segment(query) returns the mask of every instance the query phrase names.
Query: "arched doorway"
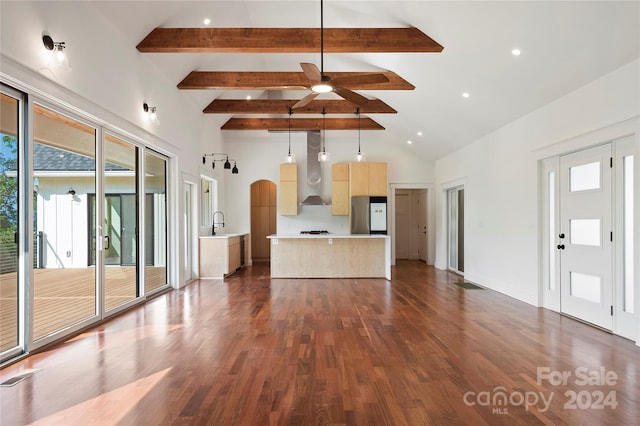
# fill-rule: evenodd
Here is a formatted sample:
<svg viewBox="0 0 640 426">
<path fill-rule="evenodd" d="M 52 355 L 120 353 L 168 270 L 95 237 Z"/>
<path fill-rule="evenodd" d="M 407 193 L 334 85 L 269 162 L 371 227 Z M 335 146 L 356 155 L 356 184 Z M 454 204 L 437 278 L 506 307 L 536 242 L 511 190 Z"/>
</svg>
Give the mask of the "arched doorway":
<svg viewBox="0 0 640 426">
<path fill-rule="evenodd" d="M 266 180 L 260 180 L 251 184 L 251 244 L 252 262 L 270 261 L 270 245 L 267 236 L 276 233 L 277 195 L 277 188 L 274 182 Z"/>
</svg>

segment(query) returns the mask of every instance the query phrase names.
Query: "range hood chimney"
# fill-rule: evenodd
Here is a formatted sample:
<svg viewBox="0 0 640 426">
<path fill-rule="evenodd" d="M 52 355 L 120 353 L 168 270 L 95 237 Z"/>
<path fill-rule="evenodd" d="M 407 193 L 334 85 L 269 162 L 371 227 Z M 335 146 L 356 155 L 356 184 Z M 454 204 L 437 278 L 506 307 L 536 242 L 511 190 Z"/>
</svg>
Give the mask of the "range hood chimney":
<svg viewBox="0 0 640 426">
<path fill-rule="evenodd" d="M 322 163 L 318 159 L 318 154 L 321 149 L 321 136 L 320 131 L 307 131 L 307 190 L 309 195 L 299 204 L 302 205 L 325 205 L 329 204 L 321 197 L 322 183 Z"/>
</svg>

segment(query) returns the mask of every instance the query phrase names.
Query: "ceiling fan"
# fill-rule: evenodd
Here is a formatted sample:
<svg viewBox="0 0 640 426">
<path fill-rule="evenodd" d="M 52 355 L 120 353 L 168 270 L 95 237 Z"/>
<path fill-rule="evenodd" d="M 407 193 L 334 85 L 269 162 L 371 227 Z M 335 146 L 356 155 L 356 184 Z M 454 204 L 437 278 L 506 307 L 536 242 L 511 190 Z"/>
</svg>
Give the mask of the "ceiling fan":
<svg viewBox="0 0 640 426">
<path fill-rule="evenodd" d="M 334 79 L 330 76 L 324 73 L 323 65 L 324 43 L 323 8 L 323 0 L 321 0 L 321 20 L 320 43 L 321 50 L 320 63 L 320 70 L 315 64 L 309 63 L 300 63 L 301 67 L 306 77 L 313 83 L 308 88 L 313 91 L 293 105 L 293 109 L 304 107 L 308 104 L 320 94 L 323 93 L 333 92 L 345 99 L 359 106 L 366 104 L 370 100 L 346 87 L 352 84 L 356 85 L 384 83 L 389 81 L 385 75 L 380 73 L 372 73 L 359 75 L 340 77 Z"/>
</svg>

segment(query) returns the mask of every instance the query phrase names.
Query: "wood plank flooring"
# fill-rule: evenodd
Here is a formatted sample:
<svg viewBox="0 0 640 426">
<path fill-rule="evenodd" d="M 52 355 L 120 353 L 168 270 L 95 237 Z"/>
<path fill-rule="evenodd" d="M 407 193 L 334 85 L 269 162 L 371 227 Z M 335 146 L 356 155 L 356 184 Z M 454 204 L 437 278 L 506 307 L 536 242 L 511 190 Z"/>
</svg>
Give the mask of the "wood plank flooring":
<svg viewBox="0 0 640 426">
<path fill-rule="evenodd" d="M 95 267 L 86 268 L 60 268 L 34 269 L 34 339 L 38 339 L 64 328 L 96 315 L 96 302 Z M 0 274 L 0 352 L 9 349 L 17 345 L 17 315 L 18 309 L 16 273 Z M 107 266 L 105 270 L 105 306 L 108 311 L 136 298 L 136 266 Z M 146 291 L 150 292 L 166 283 L 166 267 L 146 266 Z"/>
<path fill-rule="evenodd" d="M 268 265 L 259 263 L 223 280 L 202 280 L 163 295 L 47 351 L 32 356 L 0 371 L 0 382 L 30 368 L 42 370 L 12 387 L 0 387 L 0 425 L 44 424 L 193 425 L 307 425 L 540 424 L 637 424 L 640 417 L 640 349 L 633 343 L 549 311 L 530 306 L 489 290 L 465 290 L 451 283 L 460 278 L 414 261 L 403 261 L 393 268 L 393 279 L 270 279 Z M 583 385 L 581 375 L 592 377 L 603 368 L 609 381 Z M 565 384 L 553 382 L 563 372 L 570 372 Z"/>
</svg>

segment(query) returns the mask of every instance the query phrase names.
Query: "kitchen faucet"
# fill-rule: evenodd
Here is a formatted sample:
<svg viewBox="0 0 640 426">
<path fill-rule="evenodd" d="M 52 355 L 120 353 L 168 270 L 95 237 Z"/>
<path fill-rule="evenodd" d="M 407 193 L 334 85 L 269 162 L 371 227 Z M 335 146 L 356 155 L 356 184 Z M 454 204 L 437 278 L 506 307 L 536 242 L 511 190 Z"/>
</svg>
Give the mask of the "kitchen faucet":
<svg viewBox="0 0 640 426">
<path fill-rule="evenodd" d="M 215 211 L 212 216 L 212 235 L 216 235 L 215 233 L 215 229 L 216 225 L 220 225 L 221 224 L 223 228 L 225 226 L 224 219 L 224 213 L 221 211 Z M 218 213 L 221 215 L 222 215 L 222 222 L 215 222 L 215 218 Z"/>
</svg>

